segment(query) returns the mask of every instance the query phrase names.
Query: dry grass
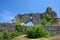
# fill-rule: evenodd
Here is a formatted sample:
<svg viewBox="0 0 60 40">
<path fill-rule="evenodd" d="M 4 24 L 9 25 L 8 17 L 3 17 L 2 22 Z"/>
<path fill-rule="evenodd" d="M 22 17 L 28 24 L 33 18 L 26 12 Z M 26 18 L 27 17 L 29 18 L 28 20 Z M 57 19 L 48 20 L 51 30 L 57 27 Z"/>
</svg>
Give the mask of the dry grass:
<svg viewBox="0 0 60 40">
<path fill-rule="evenodd" d="M 23 36 L 19 36 L 12 39 L 13 40 L 26 40 L 28 39 L 24 36 L 26 35 L 21 35 Z"/>
<path fill-rule="evenodd" d="M 60 35 L 55 35 L 57 36 L 51 37 L 50 36 L 49 40 L 60 40 Z"/>
<path fill-rule="evenodd" d="M 24 35 L 16 37 L 15 38 L 11 40 L 60 40 L 60 35 L 58 35 L 51 37 L 47 38 L 43 38 L 31 39 L 26 38 Z"/>
</svg>

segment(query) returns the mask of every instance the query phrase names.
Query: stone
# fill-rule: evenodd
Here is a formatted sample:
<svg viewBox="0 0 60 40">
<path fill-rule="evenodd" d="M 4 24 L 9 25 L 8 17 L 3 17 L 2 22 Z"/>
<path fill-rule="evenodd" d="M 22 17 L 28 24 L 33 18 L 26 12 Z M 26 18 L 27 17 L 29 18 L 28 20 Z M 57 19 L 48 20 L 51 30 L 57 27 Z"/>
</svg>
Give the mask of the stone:
<svg viewBox="0 0 60 40">
<path fill-rule="evenodd" d="M 13 20 L 13 21 L 16 20 L 20 20 L 22 22 L 20 23 L 25 23 L 25 24 L 29 22 L 31 22 L 35 25 L 40 24 L 42 19 L 43 19 L 46 13 L 48 13 L 52 18 L 53 19 L 57 18 L 57 15 L 55 11 L 52 11 L 52 8 L 48 7 L 47 6 L 46 12 L 42 13 L 34 13 L 22 14 L 17 14 Z"/>
<path fill-rule="evenodd" d="M 47 7 L 46 12 L 42 13 L 35 13 L 23 14 L 17 14 L 14 18 L 13 20 L 12 18 L 12 23 L 8 22 L 4 23 L 6 22 L 1 23 L 0 21 L 0 28 L 2 28 L 2 30 L 0 30 L 1 31 L 5 31 L 5 29 L 8 29 L 10 31 L 14 31 L 16 26 L 13 22 L 15 20 L 20 20 L 21 24 L 22 26 L 23 24 L 23 31 L 25 34 L 26 28 L 29 26 L 26 26 L 26 23 L 31 22 L 29 21 L 33 22 L 34 25 L 40 24 L 42 19 L 43 19 L 46 13 L 48 13 L 52 18 L 52 22 L 56 23 L 54 24 L 56 25 L 44 25 L 44 27 L 46 30 L 47 31 L 51 33 L 51 34 L 55 34 L 60 35 L 60 18 L 58 18 L 56 12 L 51 10 L 53 9 L 49 7 Z"/>
</svg>

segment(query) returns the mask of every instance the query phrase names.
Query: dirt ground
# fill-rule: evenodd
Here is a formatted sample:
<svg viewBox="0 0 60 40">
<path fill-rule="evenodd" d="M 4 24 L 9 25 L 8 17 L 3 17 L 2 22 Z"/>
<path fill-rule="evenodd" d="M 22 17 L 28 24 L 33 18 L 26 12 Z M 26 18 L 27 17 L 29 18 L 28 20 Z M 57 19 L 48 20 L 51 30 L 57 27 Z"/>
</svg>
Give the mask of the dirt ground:
<svg viewBox="0 0 60 40">
<path fill-rule="evenodd" d="M 60 40 L 60 35 L 58 35 L 51 37 L 47 38 L 43 38 L 31 39 L 26 38 L 25 35 L 21 35 L 23 36 L 19 36 L 12 39 L 13 40 Z"/>
</svg>

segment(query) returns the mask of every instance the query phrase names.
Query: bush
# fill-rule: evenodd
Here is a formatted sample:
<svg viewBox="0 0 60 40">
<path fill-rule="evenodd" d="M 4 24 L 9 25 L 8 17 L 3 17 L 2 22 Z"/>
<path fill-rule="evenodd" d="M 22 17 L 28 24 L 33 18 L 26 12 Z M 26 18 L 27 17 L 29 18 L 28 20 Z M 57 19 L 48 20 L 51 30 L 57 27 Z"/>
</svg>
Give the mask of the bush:
<svg viewBox="0 0 60 40">
<path fill-rule="evenodd" d="M 49 24 L 50 24 L 52 18 L 47 12 L 41 22 L 42 25 Z"/>
<path fill-rule="evenodd" d="M 47 20 L 45 19 L 44 18 L 41 22 L 42 26 L 43 25 L 47 24 Z"/>
<path fill-rule="evenodd" d="M 15 32 L 14 30 L 11 34 L 11 38 L 13 38 L 19 36 L 23 33 L 23 29 L 21 25 L 20 24 L 20 20 L 14 20 L 15 25 L 16 23 Z"/>
<path fill-rule="evenodd" d="M 11 37 L 13 38 L 21 35 L 22 33 L 15 30 L 15 31 L 12 32 Z"/>
<path fill-rule="evenodd" d="M 23 32 L 22 26 L 20 25 L 16 25 L 15 30 L 17 30 L 19 32 Z"/>
<path fill-rule="evenodd" d="M 15 30 L 17 30 L 19 32 L 23 32 L 23 29 L 20 23 L 20 20 L 15 20 L 15 24 L 16 24 Z"/>
<path fill-rule="evenodd" d="M 3 35 L 3 33 L 0 33 L 0 40 L 4 40 Z"/>
<path fill-rule="evenodd" d="M 44 18 L 49 22 L 52 18 L 48 13 L 46 13 Z"/>
<path fill-rule="evenodd" d="M 27 28 L 27 34 L 29 38 L 33 38 L 44 37 L 49 37 L 51 35 L 47 32 L 46 31 L 42 25 L 37 25 L 35 26 L 34 26 Z"/>
<path fill-rule="evenodd" d="M 5 40 L 10 40 L 11 39 L 10 36 L 10 32 L 8 30 L 4 30 L 6 31 L 3 33 L 3 36 L 4 40 L 7 39 Z"/>
</svg>

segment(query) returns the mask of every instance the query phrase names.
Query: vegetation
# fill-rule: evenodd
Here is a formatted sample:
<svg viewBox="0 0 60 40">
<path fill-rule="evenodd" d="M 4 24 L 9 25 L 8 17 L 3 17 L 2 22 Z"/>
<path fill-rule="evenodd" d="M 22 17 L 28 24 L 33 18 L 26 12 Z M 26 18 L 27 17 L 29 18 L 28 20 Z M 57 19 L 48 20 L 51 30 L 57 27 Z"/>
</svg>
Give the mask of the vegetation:
<svg viewBox="0 0 60 40">
<path fill-rule="evenodd" d="M 49 37 L 50 35 L 44 28 L 42 25 L 44 25 L 48 23 L 48 21 L 49 23 L 52 17 L 50 15 L 49 16 L 47 12 L 45 15 L 45 16 L 41 22 L 41 24 L 37 25 L 27 28 L 27 34 L 29 38 L 33 38 L 44 37 Z"/>
<path fill-rule="evenodd" d="M 20 20 L 15 20 L 16 27 L 15 30 L 19 32 L 23 32 L 22 27 L 20 24 Z"/>
<path fill-rule="evenodd" d="M 15 28 L 15 32 L 14 30 L 11 34 L 7 29 L 2 33 L 1 31 L 0 36 L 0 40 L 10 40 L 15 37 L 22 35 L 23 31 L 22 30 L 22 26 L 20 25 L 20 21 L 19 20 L 15 20 L 16 27 Z"/>
<path fill-rule="evenodd" d="M 41 24 L 39 25 L 38 25 L 27 28 L 27 34 L 29 38 L 33 38 L 44 37 L 49 37 L 50 35 L 44 28 Z"/>
<path fill-rule="evenodd" d="M 16 25 L 15 30 L 16 31 L 13 31 L 11 35 L 12 37 L 13 38 L 17 36 L 23 35 L 22 34 L 23 32 L 21 24 L 20 26 L 20 21 L 18 20 L 16 20 L 14 21 Z"/>
<path fill-rule="evenodd" d="M 15 30 L 15 31 L 12 32 L 11 37 L 12 38 L 16 37 L 21 35 L 21 33 Z"/>
<path fill-rule="evenodd" d="M 0 32 L 0 40 L 4 40 L 3 35 L 4 34 Z"/>
<path fill-rule="evenodd" d="M 11 36 L 9 31 L 7 29 L 3 32 L 0 32 L 0 40 L 11 40 Z"/>
<path fill-rule="evenodd" d="M 4 33 L 3 34 L 3 38 L 6 40 L 10 40 L 11 38 L 10 32 L 6 29 Z"/>
<path fill-rule="evenodd" d="M 47 22 L 48 21 L 44 18 L 41 22 L 42 25 L 45 25 Z"/>
<path fill-rule="evenodd" d="M 41 24 L 36 25 L 29 27 L 26 29 L 27 35 L 27 37 L 32 38 L 45 37 L 49 37 L 51 35 L 45 30 L 46 29 L 42 26 L 48 23 L 49 22 L 50 24 L 51 16 L 46 13 L 46 14 L 42 21 L 41 20 Z M 15 32 L 14 30 L 11 34 L 7 29 L 4 33 L 0 33 L 0 40 L 6 40 L 4 39 L 8 40 L 12 40 L 10 39 L 18 36 L 19 36 L 23 34 L 23 29 L 20 23 L 20 20 L 14 20 L 15 25 L 16 23 Z"/>
<path fill-rule="evenodd" d="M 52 17 L 47 13 L 46 13 L 44 18 L 49 22 L 50 21 Z"/>
<path fill-rule="evenodd" d="M 44 25 L 48 23 L 49 24 L 52 22 L 50 20 L 53 18 L 49 15 L 48 14 L 47 12 L 41 22 L 42 25 Z"/>
</svg>

